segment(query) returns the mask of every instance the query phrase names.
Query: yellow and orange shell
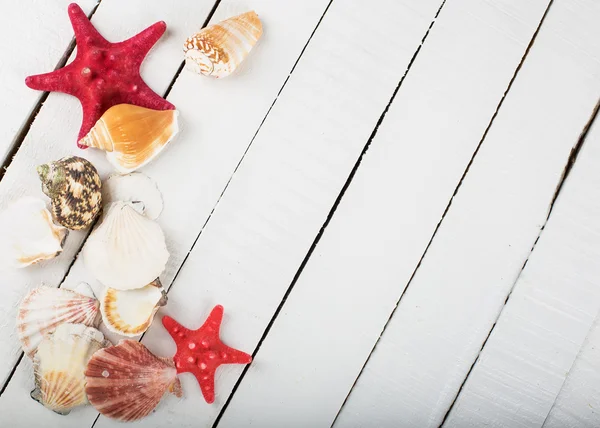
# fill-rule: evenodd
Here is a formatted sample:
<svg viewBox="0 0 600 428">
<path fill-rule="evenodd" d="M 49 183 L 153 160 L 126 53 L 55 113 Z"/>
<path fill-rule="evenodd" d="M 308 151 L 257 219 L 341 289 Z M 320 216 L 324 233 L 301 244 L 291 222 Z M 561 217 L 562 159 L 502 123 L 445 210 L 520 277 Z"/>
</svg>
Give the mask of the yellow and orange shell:
<svg viewBox="0 0 600 428">
<path fill-rule="evenodd" d="M 232 17 L 214 25 L 207 27 L 186 40 L 184 47 L 185 58 L 187 67 L 197 73 L 218 78 L 226 77 L 235 71 L 248 55 L 263 33 L 262 24 L 254 10 L 237 16 Z"/>
<path fill-rule="evenodd" d="M 154 410 L 167 391 L 179 397 L 183 396 L 176 369 L 171 359 L 155 357 L 143 344 L 133 340 L 123 340 L 117 345 L 100 350 L 90 359 L 85 373 L 87 382 L 85 390 L 90 403 L 102 414 L 110 418 L 122 421 L 135 421 L 143 418 Z"/>
<path fill-rule="evenodd" d="M 96 148 L 106 151 L 108 160 L 120 173 L 129 173 L 145 165 L 154 159 L 178 133 L 178 124 L 177 117 L 179 113 L 175 110 L 154 110 L 127 104 L 119 104 L 108 109 L 96 123 L 89 133 L 78 142 L 83 146 Z"/>
</svg>

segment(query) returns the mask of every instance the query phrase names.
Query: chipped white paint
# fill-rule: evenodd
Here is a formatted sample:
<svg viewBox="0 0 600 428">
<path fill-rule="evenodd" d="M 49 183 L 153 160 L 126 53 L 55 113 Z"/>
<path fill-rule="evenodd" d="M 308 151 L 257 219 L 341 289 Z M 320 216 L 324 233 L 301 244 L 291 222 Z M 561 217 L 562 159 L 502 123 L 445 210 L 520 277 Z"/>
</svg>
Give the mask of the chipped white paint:
<svg viewBox="0 0 600 428">
<path fill-rule="evenodd" d="M 563 188 L 540 238 L 516 284 L 510 298 L 465 385 L 446 423 L 448 427 L 478 427 L 484 424 L 495 427 L 516 426 L 541 427 L 560 390 L 580 348 L 600 308 L 600 266 L 598 259 L 600 244 L 600 200 L 591 196 L 600 192 L 600 122 L 590 132 L 576 163 Z M 589 386 L 598 388 L 600 377 L 596 376 L 596 381 L 575 383 L 578 388 Z M 584 356 L 579 370 L 588 373 Z M 583 391 L 576 391 L 577 396 L 584 397 Z M 582 413 L 582 423 L 586 420 Z"/>
<path fill-rule="evenodd" d="M 236 393 L 219 426 L 236 427 L 249 420 L 258 426 L 266 426 L 271 422 L 283 424 L 288 417 L 310 427 L 330 426 L 366 360 L 429 240 L 459 180 L 499 103 L 547 6 L 546 0 L 524 3 L 518 0 L 506 2 L 501 9 L 489 3 L 473 0 L 446 3 L 430 32 L 346 193 L 259 352 L 254 363 Z M 385 411 L 377 410 L 357 419 L 360 426 L 386 426 Z M 511 31 L 500 33 L 490 22 Z M 485 87 L 485 91 L 474 89 L 473 82 Z M 281 379 L 293 380 L 293 388 Z M 452 55 L 439 55 L 451 51 Z"/>
<path fill-rule="evenodd" d="M 67 8 L 71 0 L 20 0 L 4 3 L 0 15 L 0 94 L 0 112 L 2 116 L 0 123 L 0 164 L 4 162 L 15 138 L 42 95 L 41 92 L 33 91 L 26 87 L 24 82 L 27 75 L 43 73 L 53 70 L 64 56 L 73 36 L 67 12 Z M 88 15 L 96 4 L 96 0 L 82 0 L 78 2 Z"/>
</svg>

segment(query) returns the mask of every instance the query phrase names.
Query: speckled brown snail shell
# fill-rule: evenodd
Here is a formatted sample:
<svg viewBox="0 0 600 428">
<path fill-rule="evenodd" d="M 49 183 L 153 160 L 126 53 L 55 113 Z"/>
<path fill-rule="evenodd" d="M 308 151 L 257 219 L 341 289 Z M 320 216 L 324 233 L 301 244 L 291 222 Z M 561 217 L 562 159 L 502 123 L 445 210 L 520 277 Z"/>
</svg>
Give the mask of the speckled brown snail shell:
<svg viewBox="0 0 600 428">
<path fill-rule="evenodd" d="M 74 156 L 70 156 L 57 161 L 38 166 L 37 171 L 42 183 L 42 190 L 52 201 L 52 213 L 56 222 L 65 227 L 72 230 L 80 230 L 90 227 L 102 208 L 101 180 L 95 167 L 88 160 Z"/>
</svg>

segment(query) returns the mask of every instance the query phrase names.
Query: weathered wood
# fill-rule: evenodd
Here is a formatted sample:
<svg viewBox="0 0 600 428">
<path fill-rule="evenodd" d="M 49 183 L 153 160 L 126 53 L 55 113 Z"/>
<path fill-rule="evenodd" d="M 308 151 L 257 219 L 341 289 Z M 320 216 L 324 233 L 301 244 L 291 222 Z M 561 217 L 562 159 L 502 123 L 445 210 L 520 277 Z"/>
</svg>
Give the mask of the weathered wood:
<svg viewBox="0 0 600 428">
<path fill-rule="evenodd" d="M 335 425 L 340 427 L 364 425 L 438 427 L 443 419 L 496 320 L 515 281 L 546 219 L 548 208 L 570 152 L 595 105 L 600 92 L 599 29 L 596 24 L 600 10 L 597 2 L 583 1 L 575 4 L 565 0 L 554 0 L 544 23 L 493 124 L 407 290 L 349 397 Z M 385 233 L 388 240 L 407 240 L 406 236 L 392 233 L 387 223 L 380 233 Z M 398 224 L 419 224 L 403 218 L 396 219 Z M 406 210 L 411 213 L 413 200 L 406 200 Z M 376 221 L 369 224 L 376 231 L 381 222 Z M 481 416 L 492 425 L 495 419 Z M 465 426 L 458 423 L 448 426 Z"/>
<path fill-rule="evenodd" d="M 0 112 L 2 119 L 0 123 L 0 165 L 3 164 L 19 132 L 40 100 L 42 93 L 26 88 L 24 81 L 26 76 L 51 71 L 57 66 L 66 53 L 73 36 L 67 12 L 67 7 L 71 0 L 20 0 L 4 4 L 0 19 L 0 92 L 2 96 L 0 100 Z M 78 2 L 84 11 L 89 14 L 96 4 L 96 0 L 82 0 Z"/>
<path fill-rule="evenodd" d="M 330 426 L 372 349 L 402 290 L 419 260 L 459 180 L 499 103 L 547 6 L 547 1 L 524 3 L 515 0 L 504 4 L 513 14 L 487 3 L 476 1 L 450 2 L 444 5 L 342 200 L 256 357 L 255 362 L 239 387 L 219 426 L 240 426 L 249 419 L 259 427 L 275 421 L 281 424 L 288 418 L 301 421 L 307 426 Z M 365 411 L 361 426 L 393 426 L 384 416 Z M 496 28 L 510 28 L 511 32 L 499 32 Z"/>
</svg>

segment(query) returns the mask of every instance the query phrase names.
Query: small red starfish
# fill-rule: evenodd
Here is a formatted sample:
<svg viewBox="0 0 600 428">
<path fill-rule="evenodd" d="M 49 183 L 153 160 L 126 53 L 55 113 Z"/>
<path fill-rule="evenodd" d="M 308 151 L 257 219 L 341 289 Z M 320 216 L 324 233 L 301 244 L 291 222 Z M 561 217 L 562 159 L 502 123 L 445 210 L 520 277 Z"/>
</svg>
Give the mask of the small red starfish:
<svg viewBox="0 0 600 428">
<path fill-rule="evenodd" d="M 83 110 L 83 120 L 78 140 L 85 136 L 104 112 L 114 105 L 126 103 L 157 110 L 175 109 L 174 106 L 150 89 L 140 76 L 139 69 L 146 55 L 166 30 L 166 24 L 162 21 L 156 23 L 134 37 L 119 43 L 108 42 L 94 27 L 80 7 L 76 3 L 71 3 L 68 10 L 77 43 L 77 55 L 73 62 L 58 70 L 49 73 L 27 77 L 26 83 L 30 88 L 46 91 L 57 91 L 75 96 L 80 100 Z"/>
<path fill-rule="evenodd" d="M 217 368 L 223 364 L 249 364 L 253 357 L 243 352 L 227 346 L 220 341 L 219 334 L 223 313 L 223 308 L 220 304 L 213 308 L 211 313 L 203 325 L 198 330 L 189 330 L 167 315 L 162 318 L 163 324 L 177 345 L 177 351 L 173 359 L 178 373 L 191 372 L 196 378 L 207 403 L 214 403 L 214 376 Z"/>
</svg>

